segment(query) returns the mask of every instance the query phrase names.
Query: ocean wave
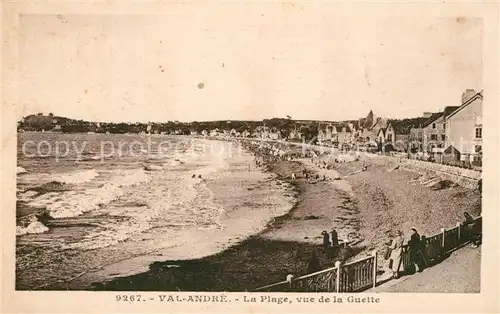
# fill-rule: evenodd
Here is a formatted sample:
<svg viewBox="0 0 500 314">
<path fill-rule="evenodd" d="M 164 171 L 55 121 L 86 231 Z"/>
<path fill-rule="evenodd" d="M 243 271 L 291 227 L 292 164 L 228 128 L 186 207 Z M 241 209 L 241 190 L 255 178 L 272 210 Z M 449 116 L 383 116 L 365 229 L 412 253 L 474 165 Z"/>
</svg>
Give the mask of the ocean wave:
<svg viewBox="0 0 500 314">
<path fill-rule="evenodd" d="M 105 159 L 107 159 L 103 156 L 99 155 L 96 155 L 88 157 L 77 158 L 74 160 L 85 161 L 99 161 Z M 109 158 L 108 156 L 107 158 Z"/>
<path fill-rule="evenodd" d="M 163 164 L 163 167 L 174 166 L 178 166 L 184 164 L 185 162 L 178 159 L 173 159 Z"/>
<path fill-rule="evenodd" d="M 49 228 L 39 221 L 34 217 L 31 217 L 31 221 L 29 223 L 26 227 L 20 226 L 16 226 L 16 236 L 19 236 L 29 234 L 34 234 L 43 233 L 49 230 Z"/>
<path fill-rule="evenodd" d="M 76 217 L 93 210 L 97 209 L 106 204 L 123 195 L 122 190 L 116 186 L 107 184 L 100 188 L 90 189 L 83 191 L 71 191 L 59 193 L 57 192 L 52 192 L 39 196 L 28 205 L 38 207 L 44 207 L 49 213 L 52 218 L 65 218 Z"/>
<path fill-rule="evenodd" d="M 76 190 L 60 192 L 51 192 L 41 195 L 30 202 L 29 206 L 40 207 L 44 207 L 49 213 L 52 218 L 65 218 L 76 217 L 99 208 L 110 203 L 115 200 L 124 195 L 122 187 L 133 185 L 147 181 L 149 178 L 142 169 L 136 170 L 119 172 L 116 177 L 109 182 L 102 185 L 102 187 L 83 190 Z"/>
<path fill-rule="evenodd" d="M 90 169 L 88 170 L 80 171 L 61 174 L 55 174 L 50 176 L 51 181 L 55 181 L 68 184 L 77 184 L 86 183 L 91 181 L 95 178 L 99 176 L 99 173 L 94 169 Z"/>
<path fill-rule="evenodd" d="M 131 186 L 140 183 L 148 182 L 152 178 L 142 169 L 132 169 L 128 170 L 118 170 L 114 172 L 114 177 L 111 179 L 110 184 L 116 185 L 121 187 L 126 186 Z"/>
<path fill-rule="evenodd" d="M 152 164 L 147 164 L 149 165 L 144 165 L 144 170 L 149 171 L 162 171 L 163 169 L 163 167 L 158 165 Z"/>
<path fill-rule="evenodd" d="M 112 246 L 127 240 L 134 235 L 142 232 L 151 228 L 151 225 L 146 213 L 145 215 L 124 221 L 119 224 L 112 224 L 102 225 L 105 230 L 86 235 L 78 242 L 68 244 L 63 246 L 63 249 L 69 249 L 92 250 Z"/>
<path fill-rule="evenodd" d="M 22 196 L 27 197 L 32 197 L 41 194 L 52 192 L 59 192 L 68 191 L 72 189 L 67 185 L 58 181 L 51 181 L 38 186 L 34 187 L 27 190 L 28 191 Z M 27 192 L 30 192 L 29 195 Z"/>
<path fill-rule="evenodd" d="M 16 168 L 16 174 L 20 174 L 27 173 L 27 170 L 25 168 L 18 166 Z"/>
<path fill-rule="evenodd" d="M 214 202 L 214 196 L 203 179 L 185 177 L 176 181 L 174 186 L 171 181 L 167 186 L 160 183 L 145 187 L 141 185 L 134 194 L 130 195 L 130 199 L 118 206 L 118 204 L 106 210 L 107 214 L 116 217 L 123 217 L 119 222 L 111 220 L 103 225 L 104 230 L 95 231 L 83 237 L 80 241 L 67 244 L 65 248 L 72 249 L 89 250 L 98 249 L 118 244 L 125 241 L 134 236 L 151 229 L 158 228 L 164 229 L 163 234 L 171 230 L 178 230 L 186 228 L 194 228 L 208 230 L 219 230 L 223 227 L 218 219 L 225 210 Z"/>
<path fill-rule="evenodd" d="M 19 201 L 28 202 L 32 200 L 33 200 L 33 198 L 39 194 L 37 191 L 29 190 L 28 191 L 22 192 L 18 194 L 17 198 Z"/>
</svg>

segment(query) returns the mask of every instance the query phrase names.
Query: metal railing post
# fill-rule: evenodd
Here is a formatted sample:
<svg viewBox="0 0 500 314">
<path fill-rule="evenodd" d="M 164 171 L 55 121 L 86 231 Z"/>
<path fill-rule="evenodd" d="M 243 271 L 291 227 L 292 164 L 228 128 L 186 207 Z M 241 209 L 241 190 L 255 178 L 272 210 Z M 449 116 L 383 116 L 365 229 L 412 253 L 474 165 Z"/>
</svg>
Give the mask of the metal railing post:
<svg viewBox="0 0 500 314">
<path fill-rule="evenodd" d="M 290 275 L 287 275 L 286 280 L 288 282 L 290 291 L 293 291 L 293 280 L 294 276 L 292 274 L 288 274 Z"/>
<path fill-rule="evenodd" d="M 441 250 L 441 259 L 443 259 L 445 254 L 445 228 L 441 228 L 442 237 Z"/>
<path fill-rule="evenodd" d="M 337 270 L 336 283 L 336 291 L 337 293 L 341 292 L 340 290 L 340 286 L 341 268 L 341 263 L 342 262 L 338 261 L 334 263 Z"/>
<path fill-rule="evenodd" d="M 445 229 L 443 228 L 441 228 L 442 238 L 442 243 L 441 245 L 444 250 L 445 244 Z"/>
<path fill-rule="evenodd" d="M 373 285 L 374 289 L 376 287 L 377 279 L 377 267 L 378 267 L 377 263 L 377 259 L 378 255 L 377 250 L 375 250 L 372 252 L 373 258 L 374 256 L 374 261 L 373 266 L 374 264 L 373 273 Z"/>
</svg>

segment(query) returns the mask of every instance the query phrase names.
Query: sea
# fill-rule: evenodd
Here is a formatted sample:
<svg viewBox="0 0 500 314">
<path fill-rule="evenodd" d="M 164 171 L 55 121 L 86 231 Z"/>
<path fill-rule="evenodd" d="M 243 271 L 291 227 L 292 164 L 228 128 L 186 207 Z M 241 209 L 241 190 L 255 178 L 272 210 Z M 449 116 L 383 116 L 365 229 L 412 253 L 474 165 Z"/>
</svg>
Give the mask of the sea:
<svg viewBox="0 0 500 314">
<path fill-rule="evenodd" d="M 217 253 L 255 233 L 262 231 L 273 218 L 285 214 L 292 208 L 296 196 L 291 186 L 256 166 L 252 155 L 234 142 L 175 136 L 140 134 L 74 134 L 28 132 L 18 134 L 16 228 L 16 290 L 54 289 L 88 290 L 93 281 L 102 281 L 147 270 L 150 264 L 155 261 L 198 258 Z"/>
</svg>

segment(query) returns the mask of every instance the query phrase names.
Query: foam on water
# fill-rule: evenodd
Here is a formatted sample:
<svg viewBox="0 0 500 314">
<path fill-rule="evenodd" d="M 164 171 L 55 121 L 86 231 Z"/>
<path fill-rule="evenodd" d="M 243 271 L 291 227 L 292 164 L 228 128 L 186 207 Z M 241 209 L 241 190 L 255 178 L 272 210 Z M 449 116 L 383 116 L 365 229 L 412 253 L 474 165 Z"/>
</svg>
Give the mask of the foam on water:
<svg viewBox="0 0 500 314">
<path fill-rule="evenodd" d="M 120 187 L 127 186 L 132 186 L 141 183 L 147 182 L 151 179 L 149 175 L 142 169 L 128 169 L 126 170 L 118 170 L 114 171 L 114 177 L 110 180 L 110 184 L 112 184 Z"/>
<path fill-rule="evenodd" d="M 40 222 L 33 216 L 32 218 L 31 216 L 31 222 L 25 227 L 20 226 L 16 226 L 16 236 L 19 236 L 27 234 L 34 234 L 46 232 L 50 229 L 44 225 Z"/>
<path fill-rule="evenodd" d="M 184 176 L 179 177 L 176 173 L 160 172 L 149 172 L 151 180 L 148 184 L 142 184 L 134 187 L 133 191 L 127 195 L 125 204 L 119 202 L 100 210 L 99 213 L 113 217 L 121 217 L 122 219 L 109 219 L 101 225 L 102 229 L 91 233 L 85 236 L 77 242 L 65 245 L 64 248 L 87 250 L 102 248 L 120 243 L 153 228 L 162 228 L 162 236 L 187 227 L 206 229 L 221 229 L 222 225 L 219 221 L 220 216 L 224 213 L 224 209 L 213 201 L 214 195 L 207 186 L 205 180 L 216 178 L 216 174 L 227 167 L 226 163 L 222 160 L 215 163 L 194 170 L 197 175 L 201 174 L 202 178 L 192 178 L 187 171 Z M 110 182 L 117 183 L 117 178 L 121 178 L 122 183 L 139 182 L 145 177 L 145 172 L 136 172 L 124 176 L 125 171 L 121 171 L 121 175 Z"/>
<path fill-rule="evenodd" d="M 20 201 L 28 202 L 32 200 L 37 194 L 38 196 L 38 192 L 30 190 L 27 190 L 29 191 L 19 193 L 17 197 Z"/>
<path fill-rule="evenodd" d="M 206 246 L 210 246 L 207 252 L 220 250 L 211 241 L 212 237 L 227 233 L 234 233 L 233 211 L 239 206 L 239 196 L 233 196 L 234 204 L 228 206 L 221 201 L 219 181 L 223 182 L 234 175 L 242 176 L 242 180 L 260 180 L 260 174 L 248 179 L 246 163 L 251 164 L 253 159 L 245 160 L 244 173 L 233 171 L 234 163 L 231 148 L 226 147 L 226 143 L 196 141 L 193 150 L 189 146 L 183 151 L 169 151 L 159 154 L 152 154 L 154 148 L 147 154 L 105 159 L 102 163 L 91 165 L 96 169 L 80 170 L 90 164 L 56 163 L 48 162 L 34 171 L 18 176 L 18 201 L 23 201 L 19 208 L 26 206 L 44 208 L 56 220 L 47 225 L 56 227 L 46 234 L 21 237 L 20 241 L 26 239 L 29 247 L 37 248 L 39 241 L 44 245 L 41 255 L 30 255 L 29 262 L 49 261 L 36 270 L 20 269 L 21 277 L 31 282 L 30 276 L 38 276 L 45 281 L 55 280 L 62 268 L 72 269 L 76 272 L 97 268 L 109 262 L 147 254 L 152 251 L 183 245 L 188 246 L 194 241 L 199 242 L 198 254 Z M 49 229 L 39 222 L 34 215 L 24 220 L 18 219 L 17 235 L 44 232 Z M 264 225 L 269 218 L 260 218 L 245 210 L 246 214 L 242 223 L 249 226 L 248 234 L 259 231 L 253 225 Z M 260 208 L 265 214 L 274 215 L 280 199 L 275 197 L 270 201 L 266 200 Z M 71 252 L 71 260 L 51 263 L 51 255 L 58 256 L 63 252 Z M 42 191 L 32 190 L 46 183 L 53 184 Z M 30 169 L 31 159 L 20 164 Z M 90 152 L 86 157 L 90 160 L 99 160 Z M 52 181 L 62 182 L 62 186 L 54 185 Z M 47 252 L 48 247 L 58 254 Z M 56 221 L 62 218 L 72 218 L 64 221 Z M 246 188 L 234 191 L 247 192 Z M 275 204 L 267 208 L 269 202 Z M 47 271 L 54 270 L 51 276 Z"/>
<path fill-rule="evenodd" d="M 56 189 L 69 189 L 79 185 L 93 182 L 101 175 L 94 168 L 89 170 L 79 170 L 71 172 L 47 172 L 39 173 L 31 172 L 18 176 L 18 183 L 24 190 L 32 190 L 43 193 L 47 191 L 50 192 Z"/>
<path fill-rule="evenodd" d="M 124 195 L 122 188 L 124 186 L 134 185 L 148 180 L 148 177 L 141 168 L 138 170 L 133 170 L 119 171 L 116 177 L 112 178 L 110 182 L 104 184 L 100 187 L 81 190 L 75 190 L 59 192 L 50 192 L 39 196 L 32 200 L 28 205 L 34 207 L 44 208 L 48 211 L 50 216 L 54 218 L 65 218 L 76 217 L 106 205 Z M 91 173 L 97 173 L 94 177 L 99 174 L 93 169 Z M 84 177 L 91 178 L 90 173 Z"/>
<path fill-rule="evenodd" d="M 61 183 L 72 184 L 77 184 L 86 183 L 91 181 L 95 178 L 99 176 L 99 173 L 94 169 L 89 169 L 91 170 L 86 170 L 74 172 L 50 175 L 50 181 L 61 182 Z"/>
</svg>

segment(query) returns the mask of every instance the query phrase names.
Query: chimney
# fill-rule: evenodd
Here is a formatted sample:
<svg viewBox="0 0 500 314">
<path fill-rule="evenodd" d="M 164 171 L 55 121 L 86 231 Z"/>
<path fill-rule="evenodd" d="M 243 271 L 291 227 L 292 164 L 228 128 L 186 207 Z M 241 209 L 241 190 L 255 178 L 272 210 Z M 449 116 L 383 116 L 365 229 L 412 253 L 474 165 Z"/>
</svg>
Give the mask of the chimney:
<svg viewBox="0 0 500 314">
<path fill-rule="evenodd" d="M 423 118 L 430 118 L 431 117 L 433 113 L 431 112 L 424 112 L 423 114 Z"/>
<path fill-rule="evenodd" d="M 466 89 L 466 90 L 462 95 L 462 100 L 461 102 L 462 104 L 466 102 L 474 96 L 477 92 L 473 89 Z"/>
</svg>

